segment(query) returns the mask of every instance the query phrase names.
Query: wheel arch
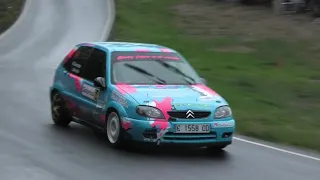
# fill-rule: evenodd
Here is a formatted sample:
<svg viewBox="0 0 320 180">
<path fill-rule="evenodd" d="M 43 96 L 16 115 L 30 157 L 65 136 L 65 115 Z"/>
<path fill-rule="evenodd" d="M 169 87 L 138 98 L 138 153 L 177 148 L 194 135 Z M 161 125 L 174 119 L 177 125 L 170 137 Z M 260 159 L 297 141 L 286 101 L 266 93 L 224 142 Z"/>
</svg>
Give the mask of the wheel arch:
<svg viewBox="0 0 320 180">
<path fill-rule="evenodd" d="M 55 93 L 59 93 L 59 90 L 56 88 L 52 88 L 50 92 L 50 100 L 52 100 L 54 92 Z"/>
<path fill-rule="evenodd" d="M 114 112 L 118 114 L 116 115 L 120 116 L 119 111 L 114 107 L 109 107 L 107 110 L 105 116 L 106 114 L 106 120 L 107 118 L 111 112 Z M 121 117 L 119 117 L 119 118 L 120 118 Z"/>
<path fill-rule="evenodd" d="M 118 113 L 116 114 L 120 117 L 119 118 L 124 116 L 125 117 L 127 116 L 127 112 L 125 108 L 120 104 L 115 101 L 111 101 L 105 106 L 107 106 L 106 109 L 107 109 L 106 112 L 106 119 L 112 110 L 116 112 Z"/>
</svg>

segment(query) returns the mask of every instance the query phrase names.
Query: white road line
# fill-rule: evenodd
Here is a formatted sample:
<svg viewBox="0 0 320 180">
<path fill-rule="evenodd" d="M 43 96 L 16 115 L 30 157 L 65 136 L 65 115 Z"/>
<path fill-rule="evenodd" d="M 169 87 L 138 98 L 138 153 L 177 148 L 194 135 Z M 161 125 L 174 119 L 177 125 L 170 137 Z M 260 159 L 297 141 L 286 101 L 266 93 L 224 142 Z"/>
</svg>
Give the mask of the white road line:
<svg viewBox="0 0 320 180">
<path fill-rule="evenodd" d="M 103 29 L 103 33 L 100 39 L 100 41 L 105 41 L 109 38 L 111 31 L 112 30 L 115 19 L 115 12 L 116 14 L 115 4 L 114 0 L 107 0 L 107 4 L 108 4 L 107 8 L 108 14 L 108 18 Z"/>
<path fill-rule="evenodd" d="M 294 155 L 310 159 L 318 161 L 320 161 L 320 158 L 315 157 L 306 155 L 304 154 L 302 154 L 290 151 L 283 149 L 278 148 L 271 146 L 255 142 L 251 141 L 236 137 L 233 137 L 233 139 L 247 143 L 252 144 L 263 147 L 278 151 Z"/>
</svg>

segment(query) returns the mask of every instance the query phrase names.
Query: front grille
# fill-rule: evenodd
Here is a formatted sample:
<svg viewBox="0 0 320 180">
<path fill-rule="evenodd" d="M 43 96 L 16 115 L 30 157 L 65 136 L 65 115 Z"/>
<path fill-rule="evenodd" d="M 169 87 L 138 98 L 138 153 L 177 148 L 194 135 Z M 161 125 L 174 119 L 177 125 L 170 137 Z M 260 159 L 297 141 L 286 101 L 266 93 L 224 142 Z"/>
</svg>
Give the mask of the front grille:
<svg viewBox="0 0 320 180">
<path fill-rule="evenodd" d="M 184 140 L 182 141 L 191 140 L 210 140 L 218 138 L 216 132 L 212 132 L 207 134 L 199 133 L 195 133 L 191 134 L 187 133 L 182 133 L 176 134 L 171 132 L 167 132 L 163 137 L 164 140 L 177 140 L 175 141 Z"/>
<path fill-rule="evenodd" d="M 169 111 L 167 112 L 169 116 L 173 118 L 186 119 L 195 119 L 206 118 L 212 113 L 209 111 L 192 111 L 192 113 L 188 113 L 188 109 L 187 111 Z M 192 114 L 189 116 L 188 118 L 188 114 Z"/>
</svg>

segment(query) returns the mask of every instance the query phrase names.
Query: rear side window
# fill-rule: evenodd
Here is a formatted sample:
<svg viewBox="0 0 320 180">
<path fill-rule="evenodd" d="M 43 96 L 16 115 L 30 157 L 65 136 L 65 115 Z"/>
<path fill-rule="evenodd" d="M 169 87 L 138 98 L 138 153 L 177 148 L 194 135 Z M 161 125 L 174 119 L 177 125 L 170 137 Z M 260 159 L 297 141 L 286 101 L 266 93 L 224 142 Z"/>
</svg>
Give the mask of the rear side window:
<svg viewBox="0 0 320 180">
<path fill-rule="evenodd" d="M 86 80 L 92 81 L 96 78 L 98 77 L 102 77 L 105 78 L 106 74 L 106 54 L 104 51 L 94 48 L 86 64 L 85 69 L 83 74 L 83 78 L 88 79 Z"/>
<path fill-rule="evenodd" d="M 91 47 L 90 47 L 83 46 L 76 50 L 76 51 L 70 59 L 64 64 L 64 68 L 69 72 L 76 75 L 81 76 L 84 70 L 84 67 L 86 63 L 92 52 L 93 48 Z"/>
</svg>

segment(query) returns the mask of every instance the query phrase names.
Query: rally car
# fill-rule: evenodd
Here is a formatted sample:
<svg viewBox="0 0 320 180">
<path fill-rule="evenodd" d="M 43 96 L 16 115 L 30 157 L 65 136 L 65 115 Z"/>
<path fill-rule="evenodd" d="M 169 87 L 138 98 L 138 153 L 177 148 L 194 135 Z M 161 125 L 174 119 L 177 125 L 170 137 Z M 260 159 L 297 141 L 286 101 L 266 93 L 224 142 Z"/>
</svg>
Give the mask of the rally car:
<svg viewBox="0 0 320 180">
<path fill-rule="evenodd" d="M 70 122 L 75 122 L 97 130 L 104 134 L 109 144 L 113 147 L 121 147 L 128 142 L 135 142 L 150 143 L 156 145 L 192 145 L 205 146 L 209 149 L 221 149 L 231 144 L 235 126 L 235 121 L 228 103 L 218 93 L 206 86 L 206 81 L 200 77 L 188 62 L 179 52 L 163 46 L 151 44 L 120 42 L 91 42 L 76 45 L 65 57 L 56 69 L 53 83 L 50 89 L 51 111 L 53 122 L 59 126 L 68 126 Z"/>
</svg>

